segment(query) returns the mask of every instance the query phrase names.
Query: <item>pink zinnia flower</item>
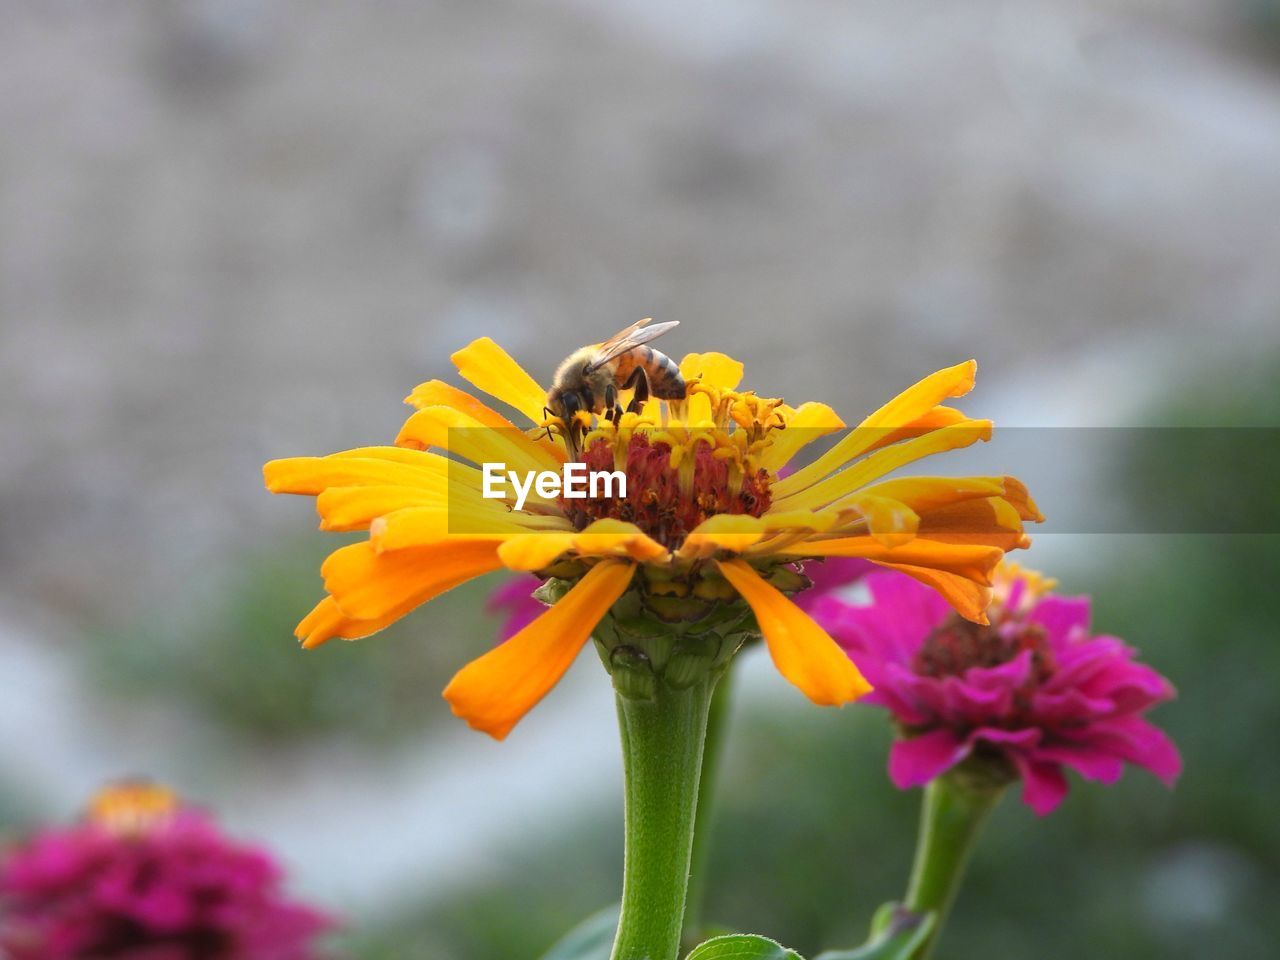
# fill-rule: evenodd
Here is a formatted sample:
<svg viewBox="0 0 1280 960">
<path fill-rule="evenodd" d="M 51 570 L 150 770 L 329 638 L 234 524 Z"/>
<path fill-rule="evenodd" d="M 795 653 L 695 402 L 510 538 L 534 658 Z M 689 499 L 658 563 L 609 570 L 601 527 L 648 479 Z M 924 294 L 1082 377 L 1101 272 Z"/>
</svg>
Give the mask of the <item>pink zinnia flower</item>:
<svg viewBox="0 0 1280 960">
<path fill-rule="evenodd" d="M 1110 784 L 1119 778 L 1126 762 L 1147 768 L 1170 787 L 1182 769 L 1178 751 L 1165 734 L 1142 718 L 1144 711 L 1176 694 L 1171 684 L 1157 672 L 1133 660 L 1135 652 L 1114 637 L 1089 633 L 1090 603 L 1086 597 L 1068 598 L 1048 594 L 1052 583 L 1010 565 L 999 574 L 988 627 L 963 620 L 932 590 L 898 573 L 876 572 L 865 579 L 874 602 L 860 607 L 830 595 L 821 599 L 813 615 L 845 649 L 876 690 L 865 699 L 891 711 L 903 733 L 892 747 L 888 773 L 898 788 L 919 787 L 971 757 L 988 759 L 1023 780 L 1023 800 L 1040 816 L 1059 805 L 1069 788 L 1062 768 L 1070 767 L 1086 778 Z"/>
<path fill-rule="evenodd" d="M 520 574 L 507 580 L 491 593 L 486 605 L 486 612 L 506 616 L 499 630 L 499 640 L 504 641 L 515 635 L 547 609 L 546 605 L 534 598 L 533 594 L 541 585 L 542 581 L 532 575 Z"/>
<path fill-rule="evenodd" d="M 281 892 L 281 871 L 266 852 L 230 841 L 205 815 L 179 807 L 171 793 L 146 783 L 111 787 L 96 798 L 89 816 L 76 826 L 44 831 L 7 854 L 0 865 L 0 898 L 4 908 L 0 924 L 0 951 L 7 960 L 109 960 L 311 960 L 316 938 L 334 925 L 330 917 L 284 898 Z"/>
</svg>

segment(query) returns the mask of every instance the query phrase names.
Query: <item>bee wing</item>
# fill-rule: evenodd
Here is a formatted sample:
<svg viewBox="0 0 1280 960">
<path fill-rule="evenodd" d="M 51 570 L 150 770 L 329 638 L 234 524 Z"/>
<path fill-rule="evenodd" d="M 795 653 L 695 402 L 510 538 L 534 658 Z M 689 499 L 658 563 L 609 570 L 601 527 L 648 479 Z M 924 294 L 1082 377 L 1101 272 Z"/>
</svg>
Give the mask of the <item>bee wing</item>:
<svg viewBox="0 0 1280 960">
<path fill-rule="evenodd" d="M 624 329 L 599 345 L 588 369 L 593 371 L 615 357 L 633 348 L 651 341 L 678 326 L 679 321 L 667 321 L 646 327 L 651 318 L 646 318 Z"/>
</svg>

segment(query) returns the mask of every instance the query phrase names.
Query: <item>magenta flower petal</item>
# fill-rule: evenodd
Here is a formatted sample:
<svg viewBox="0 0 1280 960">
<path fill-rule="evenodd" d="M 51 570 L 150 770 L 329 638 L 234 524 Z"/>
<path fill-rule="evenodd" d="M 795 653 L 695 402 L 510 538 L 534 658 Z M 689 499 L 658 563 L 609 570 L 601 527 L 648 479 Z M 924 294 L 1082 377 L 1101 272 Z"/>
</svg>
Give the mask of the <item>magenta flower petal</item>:
<svg viewBox="0 0 1280 960">
<path fill-rule="evenodd" d="M 961 620 L 935 592 L 900 573 L 876 572 L 864 578 L 873 602 L 856 606 L 831 593 L 812 609 L 814 617 L 834 636 L 877 689 L 865 701 L 889 710 L 905 732 L 890 752 L 890 777 L 900 788 L 925 783 L 974 753 L 1001 756 L 1024 782 L 1023 800 L 1041 815 L 1055 808 L 1068 790 L 1063 768 L 1071 768 L 1087 779 L 1114 784 L 1128 763 L 1146 768 L 1170 785 L 1182 769 L 1177 749 L 1165 735 L 1142 717 L 1146 710 L 1175 696 L 1173 686 L 1156 671 L 1135 661 L 1135 652 L 1115 637 L 1089 635 L 1089 600 L 1048 595 L 1042 578 L 1003 571 L 986 627 Z"/>
<path fill-rule="evenodd" d="M 1023 782 L 1022 801 L 1041 817 L 1052 812 L 1062 802 L 1068 791 L 1068 783 L 1060 766 L 1052 762 L 1034 760 L 1019 752 L 1011 752 L 1009 756 Z"/>
<path fill-rule="evenodd" d="M 889 775 L 895 786 L 904 789 L 925 784 L 964 759 L 969 751 L 968 744 L 957 739 L 949 730 L 941 729 L 913 737 L 896 740 L 891 748 L 889 763 Z"/>
<path fill-rule="evenodd" d="M 1044 628 L 1048 635 L 1049 642 L 1055 645 L 1065 644 L 1069 641 L 1074 631 L 1087 631 L 1091 616 L 1089 599 L 1082 597 L 1069 598 L 1050 595 L 1045 597 L 1033 606 L 1026 617 Z"/>
</svg>

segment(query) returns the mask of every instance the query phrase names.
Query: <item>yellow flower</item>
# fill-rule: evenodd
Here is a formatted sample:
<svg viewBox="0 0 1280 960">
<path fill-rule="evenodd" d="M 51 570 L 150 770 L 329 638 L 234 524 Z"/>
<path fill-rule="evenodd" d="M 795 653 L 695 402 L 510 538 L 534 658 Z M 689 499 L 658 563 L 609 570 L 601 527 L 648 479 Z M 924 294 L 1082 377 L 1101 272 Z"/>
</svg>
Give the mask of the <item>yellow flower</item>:
<svg viewBox="0 0 1280 960">
<path fill-rule="evenodd" d="M 482 496 L 481 463 L 501 462 L 516 470 L 560 471 L 566 459 L 565 423 L 544 419 L 546 391 L 492 340 L 482 337 L 452 356 L 462 378 L 522 415 L 533 427 L 523 430 L 476 397 L 441 381 L 424 382 L 406 400 L 415 407 L 393 446 L 365 447 L 331 455 L 275 460 L 264 467 L 271 492 L 316 495 L 322 530 L 369 530 L 368 540 L 335 550 L 321 568 L 328 594 L 296 630 L 305 647 L 368 636 L 456 585 L 502 567 L 572 581 L 572 588 L 527 628 L 461 669 L 443 692 L 456 715 L 500 739 L 562 676 L 603 617 L 629 589 L 660 600 L 746 601 L 779 672 L 818 704 L 838 705 L 862 696 L 870 687 L 835 642 L 776 585 L 793 590 L 804 561 L 830 557 L 861 557 L 912 576 L 940 592 L 963 616 L 984 623 L 993 570 L 1005 551 L 1028 545 L 1021 522 L 1042 519 L 1022 484 L 1009 477 L 883 479 L 886 474 L 929 455 L 990 438 L 991 421 L 973 420 L 942 403 L 971 390 L 976 366 L 973 360 L 929 375 L 873 413 L 807 466 L 779 476 L 806 443 L 845 427 L 830 406 L 811 402 L 794 407 L 738 389 L 744 367 L 722 353 L 690 354 L 679 365 L 689 389 L 685 401 L 648 401 L 639 411 L 583 424 L 582 458 L 592 470 L 621 470 L 628 476 L 627 496 L 575 501 L 531 495 L 523 506 Z"/>
</svg>

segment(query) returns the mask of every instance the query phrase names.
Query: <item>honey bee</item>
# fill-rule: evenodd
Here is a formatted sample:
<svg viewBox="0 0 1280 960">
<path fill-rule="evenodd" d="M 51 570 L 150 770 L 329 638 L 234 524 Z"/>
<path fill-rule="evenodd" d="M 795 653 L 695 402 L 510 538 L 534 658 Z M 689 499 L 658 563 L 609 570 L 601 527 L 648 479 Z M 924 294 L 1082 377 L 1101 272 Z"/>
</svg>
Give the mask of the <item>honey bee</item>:
<svg viewBox="0 0 1280 960">
<path fill-rule="evenodd" d="M 627 411 L 637 411 L 650 396 L 670 400 L 685 399 L 687 386 L 676 363 L 667 356 L 646 344 L 677 326 L 680 321 L 669 321 L 648 326 L 651 317 L 634 323 L 603 342 L 577 350 L 561 363 L 553 378 L 553 385 L 547 396 L 546 411 L 564 421 L 570 453 L 576 457 L 579 431 L 583 428 L 575 419 L 579 411 L 605 415 L 616 423 L 622 412 L 619 403 L 620 390 L 635 390 Z"/>
</svg>

